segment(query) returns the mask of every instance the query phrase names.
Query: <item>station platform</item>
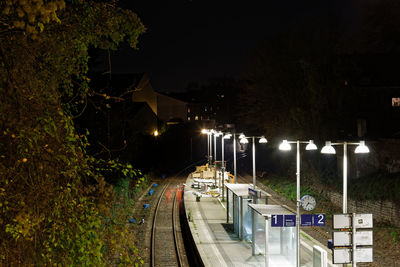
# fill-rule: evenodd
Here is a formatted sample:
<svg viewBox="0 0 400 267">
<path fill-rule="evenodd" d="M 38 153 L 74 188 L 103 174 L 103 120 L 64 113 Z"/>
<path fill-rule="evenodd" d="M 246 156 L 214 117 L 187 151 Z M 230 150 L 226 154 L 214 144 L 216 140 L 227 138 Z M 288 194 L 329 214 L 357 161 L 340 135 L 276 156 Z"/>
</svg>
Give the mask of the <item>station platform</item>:
<svg viewBox="0 0 400 267">
<path fill-rule="evenodd" d="M 258 255 L 252 256 L 252 247 L 251 242 L 240 240 L 233 228 L 233 224 L 226 224 L 226 202 L 222 203 L 220 198 L 209 195 L 202 194 L 199 200 L 200 194 L 197 189 L 192 188 L 193 178 L 189 175 L 186 182 L 186 186 L 184 196 L 185 210 L 188 218 L 188 222 L 193 238 L 203 262 L 205 266 L 265 266 L 265 259 L 264 255 Z M 328 266 L 340 266 L 338 265 L 333 265 L 331 251 L 325 246 L 302 231 L 301 232 L 301 249 L 300 253 L 301 257 L 301 267 L 313 267 L 313 245 L 319 246 L 328 252 Z M 272 265 L 277 267 L 286 265 Z"/>
</svg>

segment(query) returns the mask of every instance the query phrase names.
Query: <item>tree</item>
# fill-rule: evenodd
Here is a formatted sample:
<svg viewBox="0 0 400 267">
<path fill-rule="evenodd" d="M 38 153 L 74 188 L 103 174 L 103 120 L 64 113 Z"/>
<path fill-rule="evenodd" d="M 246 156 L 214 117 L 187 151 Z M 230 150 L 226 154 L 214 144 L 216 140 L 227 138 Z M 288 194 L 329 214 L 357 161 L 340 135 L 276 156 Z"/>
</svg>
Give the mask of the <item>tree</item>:
<svg viewBox="0 0 400 267">
<path fill-rule="evenodd" d="M 72 119 L 84 106 L 88 92 L 89 80 L 86 76 L 89 46 L 115 50 L 121 41 L 128 41 L 131 47 L 135 48 L 139 37 L 145 30 L 138 17 L 131 11 L 118 8 L 114 1 L 54 0 L 45 1 L 7 0 L 0 3 L 0 130 L 0 265 L 8 266 L 49 265 L 109 265 L 107 254 L 111 257 L 116 251 L 106 246 L 110 241 L 106 230 L 99 231 L 109 210 L 111 190 L 91 166 L 95 159 L 85 156 L 85 142 L 75 132 Z"/>
</svg>

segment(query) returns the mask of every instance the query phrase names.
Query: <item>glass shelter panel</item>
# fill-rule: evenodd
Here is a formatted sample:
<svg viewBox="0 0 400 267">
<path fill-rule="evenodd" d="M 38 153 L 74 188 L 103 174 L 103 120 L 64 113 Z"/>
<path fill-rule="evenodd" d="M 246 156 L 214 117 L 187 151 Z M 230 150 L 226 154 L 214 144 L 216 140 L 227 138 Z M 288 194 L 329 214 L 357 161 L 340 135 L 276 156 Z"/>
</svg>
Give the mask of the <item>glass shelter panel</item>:
<svg viewBox="0 0 400 267">
<path fill-rule="evenodd" d="M 228 198 L 229 208 L 228 221 L 229 223 L 233 221 L 234 206 L 233 205 L 233 194 L 231 190 L 227 189 L 228 191 Z"/>
<path fill-rule="evenodd" d="M 268 220 L 268 235 L 269 260 L 270 266 L 275 266 L 296 267 L 296 237 L 297 239 L 296 231 L 296 227 L 271 227 L 271 220 Z"/>
<path fill-rule="evenodd" d="M 252 240 L 252 209 L 248 206 L 249 202 L 251 205 L 251 199 L 245 198 L 242 197 L 243 218 L 243 240 L 250 241 Z"/>
<path fill-rule="evenodd" d="M 234 210 L 233 215 L 234 232 L 239 235 L 240 235 L 240 212 L 239 201 L 239 197 L 233 194 L 233 208 Z"/>
<path fill-rule="evenodd" d="M 265 221 L 266 223 L 265 217 L 256 212 L 255 213 L 255 255 L 265 254 Z"/>
</svg>

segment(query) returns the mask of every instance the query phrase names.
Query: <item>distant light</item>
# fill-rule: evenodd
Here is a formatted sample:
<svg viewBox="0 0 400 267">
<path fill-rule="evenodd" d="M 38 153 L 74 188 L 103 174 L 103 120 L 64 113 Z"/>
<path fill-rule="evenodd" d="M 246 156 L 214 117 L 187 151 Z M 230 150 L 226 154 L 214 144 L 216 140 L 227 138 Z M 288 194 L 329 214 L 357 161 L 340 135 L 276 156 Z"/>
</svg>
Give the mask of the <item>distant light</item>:
<svg viewBox="0 0 400 267">
<path fill-rule="evenodd" d="M 201 133 L 203 134 L 207 134 L 210 132 L 206 129 L 202 129 Z"/>
<path fill-rule="evenodd" d="M 288 142 L 287 140 L 283 140 L 281 144 L 279 146 L 279 150 L 285 151 L 289 151 L 291 150 L 291 146 Z"/>
<path fill-rule="evenodd" d="M 259 143 L 267 143 L 268 142 L 267 139 L 263 136 L 262 136 L 259 141 Z"/>
<path fill-rule="evenodd" d="M 240 141 L 240 143 L 245 144 L 249 143 L 250 142 L 246 139 L 248 138 L 241 138 Z"/>
<path fill-rule="evenodd" d="M 326 141 L 326 142 L 325 146 L 321 149 L 321 153 L 326 154 L 336 154 L 336 152 L 334 148 L 331 144 L 331 141 Z"/>
<path fill-rule="evenodd" d="M 239 139 L 245 138 L 245 136 L 242 132 L 239 136 Z"/>
<path fill-rule="evenodd" d="M 305 149 L 308 150 L 317 150 L 317 146 L 315 145 L 313 140 L 310 140 Z"/>
<path fill-rule="evenodd" d="M 230 139 L 232 135 L 232 134 L 229 133 L 223 136 L 225 137 L 222 138 L 226 139 Z"/>
<path fill-rule="evenodd" d="M 360 143 L 356 148 L 354 152 L 357 154 L 365 153 L 369 153 L 370 152 L 368 147 L 365 145 L 365 141 L 360 141 Z"/>
<path fill-rule="evenodd" d="M 154 136 L 158 136 L 159 134 L 159 133 L 156 129 L 153 134 Z"/>
</svg>

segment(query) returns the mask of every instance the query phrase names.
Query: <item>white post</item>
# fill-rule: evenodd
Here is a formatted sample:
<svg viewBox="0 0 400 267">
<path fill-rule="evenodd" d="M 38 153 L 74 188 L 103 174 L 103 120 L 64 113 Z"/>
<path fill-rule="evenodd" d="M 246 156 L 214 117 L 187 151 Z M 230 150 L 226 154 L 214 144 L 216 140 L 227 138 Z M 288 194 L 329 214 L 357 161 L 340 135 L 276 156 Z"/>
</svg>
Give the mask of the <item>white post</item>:
<svg viewBox="0 0 400 267">
<path fill-rule="evenodd" d="M 211 134 L 207 133 L 207 160 L 209 167 L 210 165 L 210 135 Z"/>
<path fill-rule="evenodd" d="M 343 213 L 346 214 L 347 214 L 347 142 L 344 142 L 343 151 L 344 155 L 343 153 Z"/>
<path fill-rule="evenodd" d="M 256 190 L 256 175 L 255 158 L 255 138 L 253 135 L 252 140 L 252 150 L 253 166 L 253 189 Z M 255 201 L 254 204 L 256 204 Z"/>
<path fill-rule="evenodd" d="M 355 225 L 356 225 L 355 213 L 352 213 L 352 267 L 356 267 L 356 229 Z"/>
<path fill-rule="evenodd" d="M 269 228 L 269 219 L 272 219 L 269 216 L 265 218 L 265 266 L 268 267 L 269 267 L 269 244 L 268 240 L 269 234 L 268 230 Z"/>
<path fill-rule="evenodd" d="M 214 133 L 214 163 L 215 161 L 214 167 L 216 167 L 216 136 Z"/>
<path fill-rule="evenodd" d="M 233 140 L 233 145 L 234 161 L 234 183 L 237 183 L 237 176 L 236 161 L 236 135 L 234 132 L 233 137 L 234 137 Z"/>
<path fill-rule="evenodd" d="M 222 182 L 222 201 L 224 201 L 224 191 L 225 193 L 224 186 L 224 173 L 225 169 L 224 156 L 224 136 L 223 134 L 221 139 L 222 145 L 222 161 L 221 166 Z"/>
<path fill-rule="evenodd" d="M 296 249 L 296 267 L 300 267 L 300 141 L 296 141 L 297 145 L 296 163 L 297 193 L 297 209 L 296 214 L 297 212 L 296 219 L 296 228 L 297 232 Z"/>
</svg>

